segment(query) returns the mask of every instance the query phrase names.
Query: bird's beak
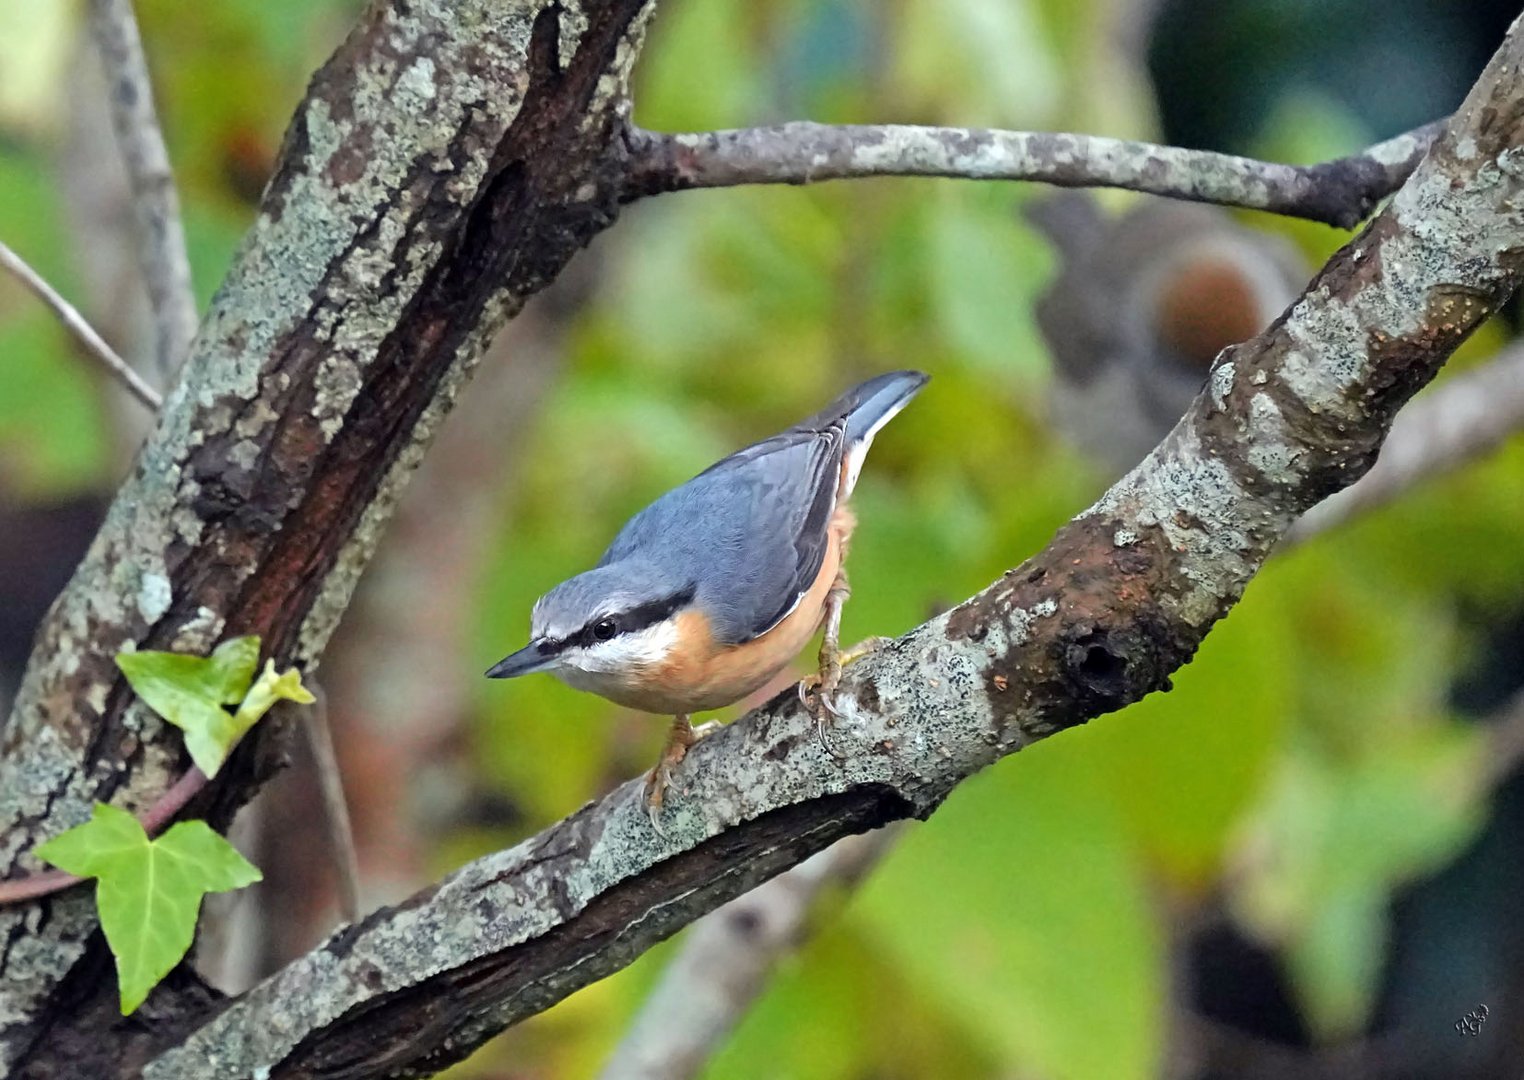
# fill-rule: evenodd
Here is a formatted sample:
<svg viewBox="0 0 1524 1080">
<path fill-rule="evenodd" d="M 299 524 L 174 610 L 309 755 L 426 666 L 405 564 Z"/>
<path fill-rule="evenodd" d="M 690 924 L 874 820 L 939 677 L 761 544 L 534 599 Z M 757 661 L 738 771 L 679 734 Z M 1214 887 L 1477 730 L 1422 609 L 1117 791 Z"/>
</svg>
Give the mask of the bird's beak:
<svg viewBox="0 0 1524 1080">
<path fill-rule="evenodd" d="M 537 639 L 503 659 L 486 672 L 488 678 L 511 678 L 547 669 L 554 664 L 556 658 L 554 653 L 543 649 L 544 644 L 543 640 Z"/>
</svg>

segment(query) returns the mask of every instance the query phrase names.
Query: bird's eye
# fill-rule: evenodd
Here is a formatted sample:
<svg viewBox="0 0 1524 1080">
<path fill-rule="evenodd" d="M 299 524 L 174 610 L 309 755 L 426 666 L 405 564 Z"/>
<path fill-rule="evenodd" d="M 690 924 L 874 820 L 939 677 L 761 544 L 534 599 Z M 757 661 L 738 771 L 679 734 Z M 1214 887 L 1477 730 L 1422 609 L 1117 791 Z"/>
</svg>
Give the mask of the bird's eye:
<svg viewBox="0 0 1524 1080">
<path fill-rule="evenodd" d="M 592 629 L 593 637 L 599 641 L 608 641 L 616 635 L 618 629 L 615 619 L 611 617 L 605 617 L 594 623 Z"/>
</svg>

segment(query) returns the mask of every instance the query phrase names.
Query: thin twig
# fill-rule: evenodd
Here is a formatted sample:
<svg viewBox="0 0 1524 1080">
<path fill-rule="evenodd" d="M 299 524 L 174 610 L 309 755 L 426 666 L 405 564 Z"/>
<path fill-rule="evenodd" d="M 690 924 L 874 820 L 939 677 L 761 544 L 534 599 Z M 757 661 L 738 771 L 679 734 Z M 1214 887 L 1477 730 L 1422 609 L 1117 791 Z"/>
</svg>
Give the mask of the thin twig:
<svg viewBox="0 0 1524 1080">
<path fill-rule="evenodd" d="M 333 743 L 325 695 L 320 687 L 315 685 L 311 688 L 316 700 L 301 726 L 306 735 L 318 776 L 325 825 L 336 867 L 342 915 L 347 922 L 357 922 L 360 914 L 359 885 L 359 869 L 351 822 L 343 789 L 342 778 Z"/>
<path fill-rule="evenodd" d="M 133 395 L 151 410 L 157 412 L 163 403 L 159 395 L 109 346 L 74 307 L 70 304 L 8 246 L 0 241 L 0 264 L 49 307 L 64 326 L 85 349 L 88 354 L 95 359 Z"/>
<path fill-rule="evenodd" d="M 138 226 L 138 254 L 153 314 L 156 340 L 155 360 L 161 384 L 168 386 L 188 352 L 198 321 L 176 186 L 155 109 L 150 80 L 131 0 L 90 0 L 90 22 L 109 90 L 113 124 L 134 197 Z"/>
<path fill-rule="evenodd" d="M 703 917 L 690 929 L 678 956 L 670 963 L 601 1074 L 601 1080 L 680 1080 L 697 1075 L 759 996 L 778 961 L 800 942 L 821 897 L 834 888 L 851 889 L 890 847 L 902 829 L 897 825 L 849 837 Z"/>
<path fill-rule="evenodd" d="M 1294 545 L 1335 527 L 1364 512 L 1385 505 L 1426 480 L 1454 470 L 1490 452 L 1524 426 L 1524 345 L 1513 345 L 1485 365 L 1457 375 L 1433 387 L 1398 414 L 1376 464 L 1361 480 L 1312 508 L 1294 525 L 1282 546 Z"/>
<path fill-rule="evenodd" d="M 157 835 L 190 800 L 207 785 L 207 777 L 198 767 L 193 766 L 139 818 L 139 822 L 150 837 Z M 58 870 L 51 870 L 0 882 L 0 905 L 46 896 L 70 887 L 86 879 Z"/>
<path fill-rule="evenodd" d="M 1437 121 L 1353 155 L 1310 166 L 1276 164 L 1225 154 L 1089 135 L 896 125 L 829 125 L 810 122 L 692 134 L 664 134 L 633 128 L 625 135 L 632 160 L 623 198 L 628 201 L 669 191 L 754 184 L 805 184 L 824 180 L 878 176 L 919 176 L 1037 181 L 1064 187 L 1113 187 L 1200 202 L 1262 210 L 1352 229 L 1404 182 L 1444 127 Z"/>
</svg>

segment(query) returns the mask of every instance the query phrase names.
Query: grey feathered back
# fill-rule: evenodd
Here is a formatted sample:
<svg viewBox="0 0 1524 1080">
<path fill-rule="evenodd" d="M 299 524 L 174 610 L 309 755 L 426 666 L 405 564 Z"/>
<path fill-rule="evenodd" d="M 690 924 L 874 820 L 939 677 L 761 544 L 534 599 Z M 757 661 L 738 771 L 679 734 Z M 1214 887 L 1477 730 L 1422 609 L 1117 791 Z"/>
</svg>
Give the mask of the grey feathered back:
<svg viewBox="0 0 1524 1080">
<path fill-rule="evenodd" d="M 868 438 L 921 387 L 928 377 L 916 371 L 884 374 L 854 387 L 818 413 L 783 433 L 732 454 L 635 515 L 620 531 L 599 563 L 599 568 L 621 566 L 614 579 L 623 580 L 625 571 L 645 582 L 653 593 L 696 587 L 694 602 L 709 618 L 715 638 L 734 645 L 764 634 L 792 610 L 820 572 L 844 456 Z"/>
</svg>

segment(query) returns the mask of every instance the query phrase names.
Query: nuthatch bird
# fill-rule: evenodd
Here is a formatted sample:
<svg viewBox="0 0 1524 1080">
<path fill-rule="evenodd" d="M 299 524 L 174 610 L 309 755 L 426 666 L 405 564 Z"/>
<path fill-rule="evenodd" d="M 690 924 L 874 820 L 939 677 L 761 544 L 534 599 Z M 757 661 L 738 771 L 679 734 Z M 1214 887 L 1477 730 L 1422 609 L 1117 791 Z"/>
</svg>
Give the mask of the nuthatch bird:
<svg viewBox="0 0 1524 1080">
<path fill-rule="evenodd" d="M 824 738 L 843 659 L 839 644 L 840 611 L 849 591 L 843 564 L 855 520 L 847 504 L 875 434 L 925 385 L 926 374 L 901 370 L 866 381 L 796 426 L 730 455 L 637 513 L 616 536 L 596 567 L 559 584 L 534 604 L 530 642 L 486 672 L 493 679 L 544 671 L 623 706 L 676 717 L 661 756 L 646 782 L 646 805 L 659 832 L 659 811 L 673 771 L 708 725 L 694 729 L 689 714 L 730 705 L 767 684 L 824 625 L 818 680 L 801 682 L 800 691 Z"/>
</svg>

